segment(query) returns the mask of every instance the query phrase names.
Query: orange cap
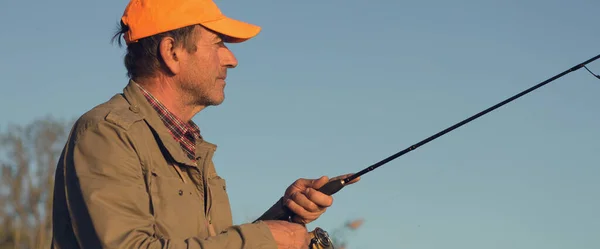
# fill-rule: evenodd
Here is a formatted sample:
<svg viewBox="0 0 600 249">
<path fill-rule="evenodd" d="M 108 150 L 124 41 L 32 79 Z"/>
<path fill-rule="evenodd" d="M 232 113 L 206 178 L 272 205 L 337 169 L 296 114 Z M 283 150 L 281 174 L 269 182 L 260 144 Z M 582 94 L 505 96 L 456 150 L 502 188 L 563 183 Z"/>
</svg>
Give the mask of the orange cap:
<svg viewBox="0 0 600 249">
<path fill-rule="evenodd" d="M 129 26 L 129 31 L 123 36 L 127 44 L 137 42 L 139 39 L 172 30 L 195 24 L 199 24 L 209 29 L 228 37 L 227 42 L 236 43 L 245 41 L 255 36 L 260 32 L 261 28 L 255 25 L 232 19 L 223 15 L 215 3 L 211 0 L 130 0 L 121 19 L 125 25 Z"/>
</svg>

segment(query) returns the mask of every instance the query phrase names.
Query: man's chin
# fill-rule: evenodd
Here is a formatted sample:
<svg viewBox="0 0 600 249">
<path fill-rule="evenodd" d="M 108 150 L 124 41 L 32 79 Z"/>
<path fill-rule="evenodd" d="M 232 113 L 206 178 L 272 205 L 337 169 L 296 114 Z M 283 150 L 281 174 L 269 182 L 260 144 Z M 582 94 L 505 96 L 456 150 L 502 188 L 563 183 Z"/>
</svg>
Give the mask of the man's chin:
<svg viewBox="0 0 600 249">
<path fill-rule="evenodd" d="M 198 99 L 197 103 L 198 105 L 207 107 L 210 106 L 216 106 L 220 105 L 224 102 L 225 96 L 224 92 L 215 92 L 211 94 L 202 94 L 200 98 Z"/>
<path fill-rule="evenodd" d="M 218 99 L 213 99 L 209 102 L 207 106 L 217 106 L 221 105 L 224 101 L 224 97 L 222 97 Z"/>
</svg>

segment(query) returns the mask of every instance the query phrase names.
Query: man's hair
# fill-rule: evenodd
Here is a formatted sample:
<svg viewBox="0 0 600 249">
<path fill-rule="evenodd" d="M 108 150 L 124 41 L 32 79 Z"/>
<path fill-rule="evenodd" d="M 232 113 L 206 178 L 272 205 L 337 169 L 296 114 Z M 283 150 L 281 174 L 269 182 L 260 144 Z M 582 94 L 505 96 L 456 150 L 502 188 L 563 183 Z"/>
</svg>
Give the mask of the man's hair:
<svg viewBox="0 0 600 249">
<path fill-rule="evenodd" d="M 192 34 L 196 25 L 191 25 L 185 27 L 165 32 L 140 39 L 137 42 L 127 45 L 127 52 L 124 58 L 124 63 L 127 70 L 127 76 L 132 79 L 151 76 L 162 67 L 163 60 L 160 55 L 159 50 L 160 41 L 165 37 L 172 37 L 175 41 L 176 46 L 183 46 L 187 51 L 191 53 L 197 50 Z M 129 31 L 129 27 L 121 21 L 119 25 L 116 34 L 112 37 L 112 42 L 118 41 L 119 46 L 122 46 L 121 37 L 125 35 L 125 33 Z"/>
</svg>

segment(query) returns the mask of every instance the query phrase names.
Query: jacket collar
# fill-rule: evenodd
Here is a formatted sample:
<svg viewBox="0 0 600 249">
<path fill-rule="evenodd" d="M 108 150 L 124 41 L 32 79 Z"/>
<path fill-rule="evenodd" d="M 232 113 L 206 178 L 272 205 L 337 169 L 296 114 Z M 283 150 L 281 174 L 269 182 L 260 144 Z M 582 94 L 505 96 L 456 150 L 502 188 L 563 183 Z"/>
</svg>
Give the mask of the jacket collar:
<svg viewBox="0 0 600 249">
<path fill-rule="evenodd" d="M 157 136 L 159 141 L 166 149 L 172 158 L 178 163 L 198 167 L 195 163 L 185 155 L 185 152 L 181 149 L 180 145 L 172 136 L 157 113 L 143 95 L 136 82 L 130 80 L 126 87 L 123 90 L 124 97 L 130 104 L 130 110 L 140 114 L 144 117 L 144 119 Z"/>
</svg>

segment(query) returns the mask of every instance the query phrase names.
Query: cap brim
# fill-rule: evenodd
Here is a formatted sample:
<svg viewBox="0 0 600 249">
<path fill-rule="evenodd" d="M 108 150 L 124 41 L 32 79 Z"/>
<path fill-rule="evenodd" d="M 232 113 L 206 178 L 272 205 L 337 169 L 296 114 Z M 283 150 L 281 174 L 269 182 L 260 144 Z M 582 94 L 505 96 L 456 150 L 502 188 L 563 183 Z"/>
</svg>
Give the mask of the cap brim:
<svg viewBox="0 0 600 249">
<path fill-rule="evenodd" d="M 261 27 L 252 24 L 229 18 L 230 17 L 225 17 L 215 21 L 200 23 L 205 27 L 218 33 L 224 35 L 224 42 L 229 43 L 240 43 L 248 40 L 254 37 L 261 31 Z"/>
</svg>

